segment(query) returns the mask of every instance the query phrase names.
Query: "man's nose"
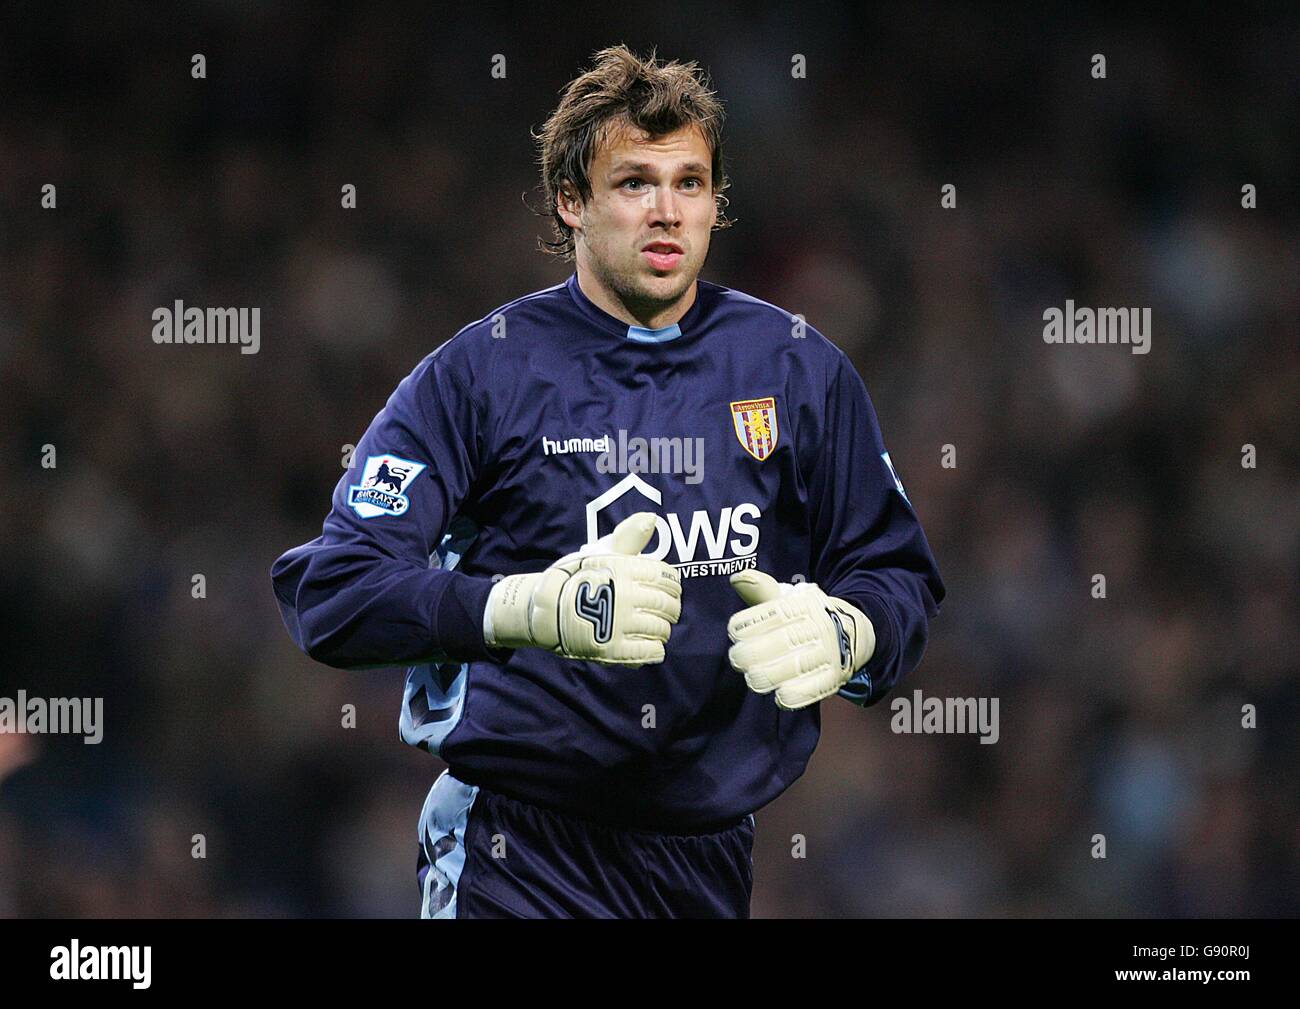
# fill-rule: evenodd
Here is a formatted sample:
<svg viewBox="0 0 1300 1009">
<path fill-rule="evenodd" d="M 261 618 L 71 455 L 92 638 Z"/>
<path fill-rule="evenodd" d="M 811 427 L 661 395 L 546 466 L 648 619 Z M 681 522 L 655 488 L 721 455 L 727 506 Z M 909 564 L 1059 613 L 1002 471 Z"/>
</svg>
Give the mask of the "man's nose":
<svg viewBox="0 0 1300 1009">
<path fill-rule="evenodd" d="M 672 224 L 678 223 L 680 216 L 677 200 L 671 186 L 655 187 L 652 193 L 652 201 L 648 209 L 651 221 L 655 223 Z"/>
</svg>

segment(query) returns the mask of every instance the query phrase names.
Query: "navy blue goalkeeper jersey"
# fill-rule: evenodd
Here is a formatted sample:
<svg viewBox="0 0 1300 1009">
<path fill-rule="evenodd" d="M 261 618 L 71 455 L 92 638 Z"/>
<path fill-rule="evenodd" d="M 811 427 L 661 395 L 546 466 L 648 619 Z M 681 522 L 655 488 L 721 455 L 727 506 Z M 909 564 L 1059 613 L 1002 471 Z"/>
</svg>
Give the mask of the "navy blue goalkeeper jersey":
<svg viewBox="0 0 1300 1009">
<path fill-rule="evenodd" d="M 863 382 L 840 349 L 792 314 L 735 290 L 700 281 L 694 303 L 677 324 L 656 331 L 628 326 L 589 301 L 572 275 L 566 282 L 515 300 L 463 329 L 427 357 L 402 381 L 361 438 L 318 538 L 286 552 L 272 567 L 273 586 L 289 633 L 309 656 L 338 668 L 408 665 L 400 732 L 404 740 L 440 756 L 459 780 L 597 822 L 664 832 L 700 832 L 734 823 L 774 799 L 803 772 L 819 736 L 819 705 L 783 712 L 770 695 L 752 693 L 728 661 L 728 618 L 744 605 L 727 581 L 731 572 L 755 567 L 783 581 L 807 580 L 859 607 L 873 623 L 878 645 L 872 658 L 829 703 L 874 704 L 919 662 L 944 590 L 932 553 L 888 453 Z M 540 649 L 488 650 L 483 641 L 483 615 L 494 576 L 539 571 L 645 509 L 657 515 L 656 533 L 644 552 L 676 566 L 682 574 L 682 616 L 670 634 L 664 663 L 633 668 L 569 660 Z"/>
</svg>

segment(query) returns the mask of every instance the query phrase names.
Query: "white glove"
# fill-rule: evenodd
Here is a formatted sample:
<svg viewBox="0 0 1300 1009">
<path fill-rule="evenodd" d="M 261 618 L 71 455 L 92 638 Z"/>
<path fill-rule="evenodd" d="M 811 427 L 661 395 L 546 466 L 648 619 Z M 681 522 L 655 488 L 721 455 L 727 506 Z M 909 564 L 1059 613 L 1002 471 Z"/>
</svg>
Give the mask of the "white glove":
<svg viewBox="0 0 1300 1009">
<path fill-rule="evenodd" d="M 748 688 L 763 695 L 775 690 L 777 707 L 789 710 L 802 708 L 835 694 L 873 656 L 876 642 L 873 624 L 861 610 L 839 598 L 827 596 L 815 583 L 780 584 L 768 574 L 748 569 L 730 576 L 730 582 L 747 606 L 733 615 L 727 625 L 730 640 L 729 659 L 734 669 L 744 674 Z"/>
<path fill-rule="evenodd" d="M 639 555 L 655 532 L 655 515 L 642 511 L 623 521 L 608 535 L 560 559 L 543 572 L 508 576 L 497 583 L 490 592 L 484 619 L 484 640 L 489 647 L 539 647 L 572 659 L 631 666 L 664 662 L 664 645 L 681 613 L 680 573 L 668 563 Z"/>
</svg>

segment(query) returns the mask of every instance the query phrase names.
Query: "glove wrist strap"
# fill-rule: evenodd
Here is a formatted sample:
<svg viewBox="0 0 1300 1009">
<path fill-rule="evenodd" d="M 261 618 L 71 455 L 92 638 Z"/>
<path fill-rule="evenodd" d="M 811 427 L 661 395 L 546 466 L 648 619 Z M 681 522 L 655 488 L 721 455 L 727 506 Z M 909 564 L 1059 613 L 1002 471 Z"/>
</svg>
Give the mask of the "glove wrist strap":
<svg viewBox="0 0 1300 1009">
<path fill-rule="evenodd" d="M 505 577 L 496 583 L 490 591 L 484 617 L 484 641 L 490 647 L 514 648 L 531 646 L 536 643 L 531 632 L 530 619 L 531 600 L 537 583 L 541 576 L 537 574 L 519 574 Z"/>
</svg>

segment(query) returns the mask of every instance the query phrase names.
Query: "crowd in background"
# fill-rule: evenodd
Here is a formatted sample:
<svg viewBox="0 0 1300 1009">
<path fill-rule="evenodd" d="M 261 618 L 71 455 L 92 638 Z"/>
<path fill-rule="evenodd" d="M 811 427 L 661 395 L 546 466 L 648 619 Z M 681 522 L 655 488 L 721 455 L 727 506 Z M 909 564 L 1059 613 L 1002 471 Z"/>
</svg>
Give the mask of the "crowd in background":
<svg viewBox="0 0 1300 1009">
<path fill-rule="evenodd" d="M 537 251 L 535 130 L 592 51 L 617 41 L 706 65 L 727 107 L 732 229 L 716 235 L 703 277 L 800 313 L 850 355 L 869 388 L 891 453 L 949 590 L 923 663 L 897 694 L 998 698 L 1001 738 L 892 733 L 890 699 L 864 711 L 839 698 L 822 703 L 822 740 L 803 779 L 757 816 L 754 915 L 1250 915 L 1300 912 L 1300 685 L 1296 673 L 1298 476 L 1297 19 L 1255 12 L 1172 26 L 1127 15 L 911 11 L 877 16 L 757 6 L 730 17 L 682 5 L 624 22 L 603 6 L 439 16 L 414 5 L 349 14 L 200 3 L 159 20 L 143 7 L 0 16 L 0 444 L 7 480 L 0 498 L 0 696 L 103 696 L 105 739 L 0 734 L 0 915 L 417 915 L 416 819 L 440 762 L 397 741 L 402 670 L 333 671 L 300 655 L 281 626 L 268 577 L 275 556 L 317 534 L 344 457 L 398 381 L 429 351 L 500 304 L 564 280 L 573 267 Z M 261 350 L 154 344 L 151 312 L 174 302 L 261 308 Z M 1074 304 L 1151 308 L 1151 349 L 1045 344 L 1042 312 Z M 341 207 L 343 185 L 356 185 L 356 209 Z"/>
</svg>

